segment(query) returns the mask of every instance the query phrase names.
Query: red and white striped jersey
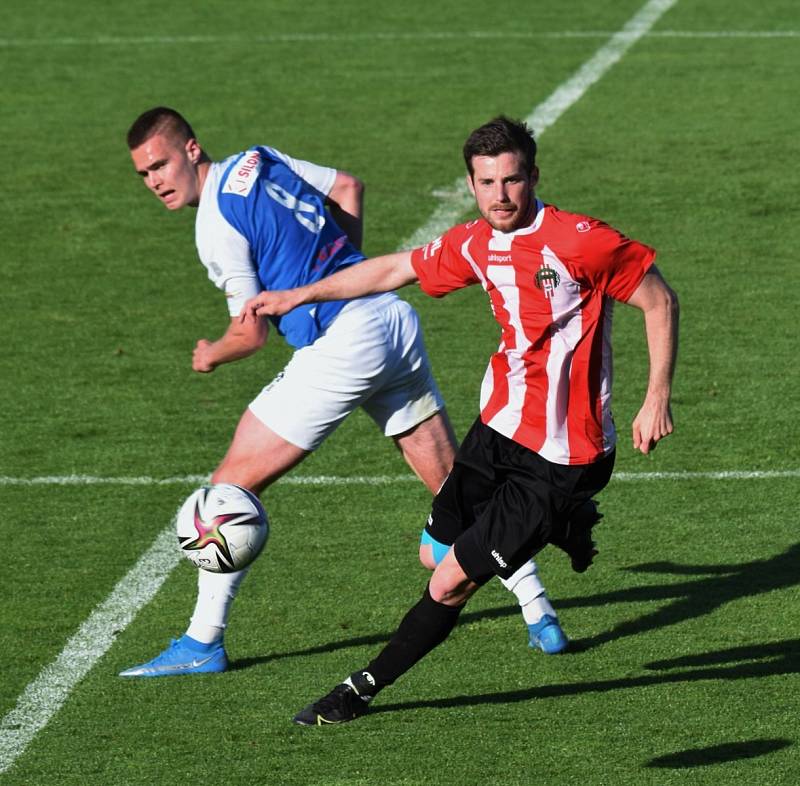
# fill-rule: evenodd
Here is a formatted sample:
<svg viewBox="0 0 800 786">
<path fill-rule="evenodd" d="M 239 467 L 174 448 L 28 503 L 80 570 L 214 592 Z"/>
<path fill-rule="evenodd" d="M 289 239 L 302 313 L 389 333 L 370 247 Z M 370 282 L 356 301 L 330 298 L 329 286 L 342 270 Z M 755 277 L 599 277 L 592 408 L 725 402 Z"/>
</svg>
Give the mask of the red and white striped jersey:
<svg viewBox="0 0 800 786">
<path fill-rule="evenodd" d="M 424 292 L 436 297 L 478 282 L 488 293 L 493 313 L 502 330 L 500 347 L 492 356 L 481 386 L 481 420 L 488 426 L 557 464 L 588 464 L 611 452 L 617 439 L 610 409 L 612 376 L 611 321 L 614 299 L 626 301 L 635 291 L 655 257 L 654 249 L 628 238 L 601 221 L 537 202 L 535 219 L 531 225 L 506 234 L 494 229 L 483 218 L 451 228 L 443 236 L 412 252 L 412 264 Z"/>
</svg>

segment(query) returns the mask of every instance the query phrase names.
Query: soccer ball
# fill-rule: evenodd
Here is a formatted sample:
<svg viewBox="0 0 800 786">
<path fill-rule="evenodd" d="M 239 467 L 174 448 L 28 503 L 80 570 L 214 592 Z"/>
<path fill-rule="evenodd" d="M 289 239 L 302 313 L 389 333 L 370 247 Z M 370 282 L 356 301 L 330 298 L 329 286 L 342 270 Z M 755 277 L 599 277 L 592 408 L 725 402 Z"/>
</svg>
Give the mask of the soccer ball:
<svg viewBox="0 0 800 786">
<path fill-rule="evenodd" d="M 269 532 L 268 517 L 258 498 L 245 489 L 231 483 L 220 483 L 199 488 L 186 499 L 177 514 L 176 525 L 179 546 L 182 554 L 199 568 L 218 573 L 235 572 L 247 566 L 259 555 L 267 540 Z"/>
</svg>

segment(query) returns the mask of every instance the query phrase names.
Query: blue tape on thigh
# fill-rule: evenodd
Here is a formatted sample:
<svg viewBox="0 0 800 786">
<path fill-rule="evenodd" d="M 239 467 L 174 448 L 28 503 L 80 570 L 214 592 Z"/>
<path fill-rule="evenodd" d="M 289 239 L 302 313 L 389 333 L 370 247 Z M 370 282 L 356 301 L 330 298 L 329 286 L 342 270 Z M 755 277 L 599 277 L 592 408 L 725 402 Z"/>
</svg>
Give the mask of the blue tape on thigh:
<svg viewBox="0 0 800 786">
<path fill-rule="evenodd" d="M 442 543 L 432 537 L 425 528 L 423 529 L 420 544 L 425 545 L 431 544 L 432 548 L 432 555 L 434 560 L 437 565 L 442 561 L 451 547 L 451 546 Z"/>
</svg>

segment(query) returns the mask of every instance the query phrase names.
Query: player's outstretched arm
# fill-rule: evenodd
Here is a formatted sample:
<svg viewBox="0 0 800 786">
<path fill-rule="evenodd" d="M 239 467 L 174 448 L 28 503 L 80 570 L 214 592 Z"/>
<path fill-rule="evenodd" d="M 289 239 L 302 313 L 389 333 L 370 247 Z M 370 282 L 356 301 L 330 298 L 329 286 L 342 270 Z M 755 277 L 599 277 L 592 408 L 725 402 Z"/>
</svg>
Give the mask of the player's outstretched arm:
<svg viewBox="0 0 800 786">
<path fill-rule="evenodd" d="M 672 433 L 673 424 L 670 404 L 672 381 L 677 356 L 679 311 L 677 296 L 666 283 L 656 267 L 652 266 L 628 302 L 643 311 L 650 363 L 648 386 L 643 404 L 632 424 L 633 447 L 645 454 L 656 447 L 658 441 Z"/>
<path fill-rule="evenodd" d="M 246 302 L 239 320 L 248 322 L 258 316 L 280 316 L 303 304 L 334 300 L 347 300 L 371 294 L 391 291 L 416 281 L 417 276 L 411 264 L 411 252 L 407 251 L 369 259 L 308 285 L 290 290 L 265 291 Z"/>
<path fill-rule="evenodd" d="M 267 320 L 260 318 L 254 318 L 245 322 L 238 317 L 233 317 L 225 333 L 215 341 L 200 339 L 195 346 L 192 364 L 193 370 L 204 373 L 212 372 L 219 365 L 246 357 L 254 353 L 263 346 L 267 338 L 269 324 Z"/>
</svg>

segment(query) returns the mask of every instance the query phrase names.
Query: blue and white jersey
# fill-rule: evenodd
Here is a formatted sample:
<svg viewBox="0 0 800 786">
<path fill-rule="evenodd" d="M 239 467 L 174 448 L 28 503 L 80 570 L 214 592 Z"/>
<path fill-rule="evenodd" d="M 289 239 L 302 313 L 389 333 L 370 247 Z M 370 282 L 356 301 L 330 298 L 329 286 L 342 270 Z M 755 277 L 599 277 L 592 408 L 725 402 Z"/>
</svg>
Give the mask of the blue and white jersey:
<svg viewBox="0 0 800 786">
<path fill-rule="evenodd" d="M 313 282 L 364 259 L 363 254 L 354 247 L 326 209 L 324 202 L 336 178 L 336 170 L 291 158 L 270 147 L 257 146 L 211 165 L 203 187 L 196 219 L 196 242 L 199 255 L 211 279 L 227 296 L 230 316 L 238 315 L 246 301 L 263 290 L 289 289 Z M 326 329 L 347 301 L 333 301 L 298 307 L 282 317 L 270 318 L 280 334 L 296 349 L 311 343 Z"/>
</svg>

